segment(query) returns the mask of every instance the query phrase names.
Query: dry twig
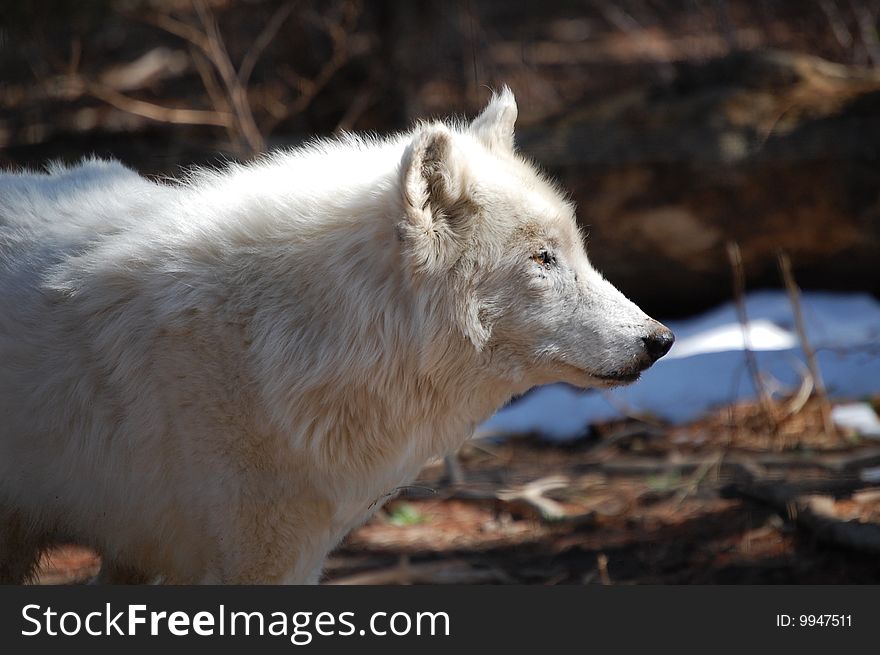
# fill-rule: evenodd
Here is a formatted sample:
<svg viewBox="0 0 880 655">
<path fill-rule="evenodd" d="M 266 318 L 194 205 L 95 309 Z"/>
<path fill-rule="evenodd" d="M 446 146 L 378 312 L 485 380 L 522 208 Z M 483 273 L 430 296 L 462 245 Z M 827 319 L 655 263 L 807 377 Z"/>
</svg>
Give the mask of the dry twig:
<svg viewBox="0 0 880 655">
<path fill-rule="evenodd" d="M 231 114 L 222 111 L 200 110 L 167 107 L 133 98 L 99 83 L 76 78 L 84 92 L 120 110 L 149 119 L 174 124 L 202 125 L 228 127 L 232 120 Z"/>
<path fill-rule="evenodd" d="M 192 0 L 193 6 L 198 16 L 204 31 L 204 40 L 193 43 L 201 48 L 216 69 L 224 86 L 235 116 L 238 130 L 253 155 L 265 150 L 265 141 L 256 124 L 248 101 L 246 88 L 241 82 L 238 74 L 232 64 L 215 16 L 205 0 Z"/>
<path fill-rule="evenodd" d="M 601 585 L 609 586 L 612 584 L 608 569 L 608 557 L 603 553 L 599 553 L 597 556 L 597 567 L 600 577 Z"/>
<path fill-rule="evenodd" d="M 569 479 L 563 476 L 548 476 L 528 483 L 517 488 L 500 490 L 496 494 L 498 499 L 504 501 L 520 501 L 536 509 L 542 517 L 552 520 L 565 517 L 565 510 L 560 504 L 553 500 L 544 496 L 546 492 L 568 487 Z"/>
<path fill-rule="evenodd" d="M 747 366 L 757 393 L 761 410 L 772 433 L 776 434 L 778 430 L 778 423 L 773 402 L 764 385 L 760 373 L 755 355 L 751 348 L 750 341 L 748 318 L 745 301 L 745 277 L 740 248 L 735 242 L 729 242 L 726 247 L 732 274 L 733 291 L 737 312 L 742 331 L 744 352 Z"/>
<path fill-rule="evenodd" d="M 344 4 L 338 21 L 320 20 L 332 43 L 332 54 L 313 78 L 307 78 L 288 70 L 287 77 L 299 91 L 295 101 L 280 107 L 271 107 L 269 120 L 262 127 L 257 124 L 248 96 L 248 85 L 260 57 L 276 37 L 296 5 L 295 0 L 285 3 L 270 17 L 236 69 L 233 64 L 215 15 L 206 0 L 191 0 L 191 5 L 199 23 L 197 27 L 167 13 L 158 13 L 137 18 L 190 43 L 190 54 L 214 111 L 169 108 L 135 99 L 82 80 L 81 87 L 95 97 L 121 110 L 154 120 L 173 123 L 197 124 L 224 127 L 242 154 L 252 156 L 266 150 L 266 136 L 283 120 L 304 111 L 350 57 L 348 37 L 360 14 L 360 3 L 352 0 Z"/>
<path fill-rule="evenodd" d="M 800 344 L 805 356 L 810 375 L 812 377 L 813 391 L 819 401 L 826 435 L 833 439 L 836 435 L 836 431 L 831 414 L 831 407 L 823 381 L 814 350 L 807 336 L 800 300 L 800 290 L 796 283 L 791 268 L 790 258 L 781 250 L 778 254 L 778 264 L 790 301 Z"/>
<path fill-rule="evenodd" d="M 239 83 L 246 88 L 255 67 L 263 52 L 276 37 L 280 29 L 291 14 L 297 2 L 292 1 L 284 4 L 279 7 L 268 21 L 243 58 L 239 67 L 237 75 Z"/>
<path fill-rule="evenodd" d="M 316 96 L 329 82 L 341 67 L 349 60 L 350 52 L 349 35 L 354 26 L 361 11 L 361 6 L 359 2 L 349 2 L 344 5 L 341 16 L 338 22 L 321 19 L 322 24 L 331 41 L 331 55 L 313 78 L 305 78 L 291 69 L 287 69 L 284 73 L 288 83 L 297 88 L 299 95 L 282 116 L 274 116 L 263 128 L 269 134 L 282 119 L 302 112 L 311 104 Z"/>
</svg>

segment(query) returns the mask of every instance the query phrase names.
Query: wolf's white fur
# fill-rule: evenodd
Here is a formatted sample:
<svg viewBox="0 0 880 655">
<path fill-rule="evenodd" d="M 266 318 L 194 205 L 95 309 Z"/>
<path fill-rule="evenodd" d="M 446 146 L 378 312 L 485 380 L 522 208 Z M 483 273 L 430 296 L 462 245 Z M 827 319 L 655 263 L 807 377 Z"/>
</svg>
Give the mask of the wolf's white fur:
<svg viewBox="0 0 880 655">
<path fill-rule="evenodd" d="M 12 582 L 26 577 L 40 548 L 62 538 L 97 547 L 104 557 L 106 579 L 162 577 L 171 582 L 316 582 L 325 556 L 348 531 L 366 519 L 384 496 L 413 477 L 428 458 L 457 448 L 475 426 L 512 396 L 538 384 L 560 380 L 583 386 L 614 384 L 650 365 L 641 338 L 660 327 L 600 277 L 587 260 L 569 203 L 513 150 L 514 97 L 505 89 L 471 125 L 427 123 L 392 139 L 347 136 L 216 172 L 198 171 L 178 184 L 148 181 L 115 162 L 87 161 L 73 168 L 54 167 L 46 174 L 0 175 L 0 577 Z"/>
</svg>

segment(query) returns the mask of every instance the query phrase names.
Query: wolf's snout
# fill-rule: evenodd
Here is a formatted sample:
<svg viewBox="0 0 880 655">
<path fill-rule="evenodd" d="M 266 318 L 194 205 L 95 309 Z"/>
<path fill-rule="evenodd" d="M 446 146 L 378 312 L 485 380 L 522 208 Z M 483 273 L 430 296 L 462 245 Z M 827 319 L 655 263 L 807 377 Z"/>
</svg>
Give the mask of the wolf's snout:
<svg viewBox="0 0 880 655">
<path fill-rule="evenodd" d="M 648 355 L 653 363 L 668 353 L 674 342 L 675 338 L 673 333 L 665 327 L 661 327 L 650 335 L 642 338 Z"/>
</svg>

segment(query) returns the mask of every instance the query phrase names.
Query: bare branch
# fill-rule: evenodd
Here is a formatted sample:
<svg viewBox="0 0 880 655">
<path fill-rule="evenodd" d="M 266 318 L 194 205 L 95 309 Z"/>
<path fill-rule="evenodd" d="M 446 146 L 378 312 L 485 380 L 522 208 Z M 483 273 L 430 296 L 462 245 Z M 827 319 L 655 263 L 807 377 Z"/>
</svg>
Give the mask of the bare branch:
<svg viewBox="0 0 880 655">
<path fill-rule="evenodd" d="M 217 110 L 229 114 L 230 120 L 226 127 L 227 134 L 231 143 L 241 144 L 241 136 L 238 131 L 237 122 L 234 117 L 226 95 L 217 82 L 213 67 L 201 50 L 190 44 L 189 48 L 191 58 L 201 79 L 203 86 L 208 94 L 212 105 Z"/>
<path fill-rule="evenodd" d="M 800 301 L 800 290 L 797 285 L 792 272 L 790 260 L 786 253 L 779 251 L 778 256 L 778 266 L 790 300 L 796 328 L 801 347 L 805 355 L 810 374 L 813 379 L 813 386 L 815 394 L 819 399 L 822 416 L 826 435 L 832 438 L 836 436 L 836 430 L 831 415 L 831 407 L 818 364 L 814 350 L 807 336 Z"/>
<path fill-rule="evenodd" d="M 134 99 L 99 85 L 82 83 L 92 95 L 118 108 L 156 120 L 184 123 L 222 126 L 226 129 L 231 140 L 250 155 L 266 150 L 265 136 L 282 120 L 305 110 L 350 57 L 349 36 L 361 11 L 360 1 L 352 0 L 343 3 L 334 19 L 318 17 L 332 44 L 332 53 L 311 80 L 294 73 L 298 95 L 293 103 L 271 108 L 269 121 L 262 131 L 256 122 L 248 96 L 247 85 L 260 58 L 294 10 L 297 0 L 290 0 L 276 10 L 264 26 L 237 69 L 233 64 L 215 15 L 206 0 L 189 0 L 199 23 L 198 27 L 165 12 L 137 18 L 190 43 L 190 54 L 214 110 L 210 111 L 168 108 Z"/>
<path fill-rule="evenodd" d="M 349 36 L 361 12 L 361 6 L 359 2 L 350 1 L 345 4 L 340 20 L 336 22 L 324 21 L 324 28 L 332 42 L 332 51 L 330 57 L 313 78 L 306 78 L 291 70 L 287 71 L 290 83 L 298 88 L 300 94 L 290 106 L 284 116 L 274 117 L 264 129 L 265 133 L 270 133 L 281 120 L 305 111 L 320 92 L 329 82 L 337 72 L 348 60 L 350 56 L 349 43 Z"/>
<path fill-rule="evenodd" d="M 149 119 L 167 123 L 229 127 L 234 119 L 231 114 L 215 111 L 178 108 L 171 108 L 140 100 L 127 96 L 101 84 L 84 80 L 78 80 L 86 93 L 120 110 Z"/>
<path fill-rule="evenodd" d="M 731 269 L 734 297 L 743 338 L 743 346 L 747 366 L 753 381 L 762 411 L 771 430 L 775 435 L 778 431 L 778 426 L 772 400 L 767 392 L 762 380 L 755 355 L 751 348 L 750 341 L 748 319 L 745 302 L 745 278 L 743 264 L 739 246 L 734 242 L 729 242 L 726 247 Z"/>
<path fill-rule="evenodd" d="M 231 113 L 231 109 L 227 98 L 218 83 L 210 62 L 202 52 L 202 51 L 190 45 L 190 55 L 207 93 L 212 104 L 216 108 L 222 108 L 223 112 Z"/>
<path fill-rule="evenodd" d="M 239 130 L 252 154 L 256 154 L 265 150 L 265 141 L 254 120 L 245 89 L 239 81 L 238 76 L 233 66 L 213 12 L 204 0 L 192 0 L 193 6 L 199 18 L 205 33 L 207 49 L 205 51 L 210 61 L 216 68 L 225 87 L 238 123 Z"/>
<path fill-rule="evenodd" d="M 241 85 L 246 87 L 249 81 L 255 66 L 266 47 L 273 41 L 278 32 L 292 12 L 296 4 L 294 0 L 278 8 L 266 24 L 245 55 L 240 64 L 237 77 Z"/>
</svg>

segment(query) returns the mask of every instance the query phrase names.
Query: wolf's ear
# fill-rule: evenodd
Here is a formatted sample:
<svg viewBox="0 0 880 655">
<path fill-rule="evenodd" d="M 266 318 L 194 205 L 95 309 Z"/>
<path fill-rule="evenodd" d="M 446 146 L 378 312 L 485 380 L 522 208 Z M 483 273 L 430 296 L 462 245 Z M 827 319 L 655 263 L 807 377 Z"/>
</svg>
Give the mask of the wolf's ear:
<svg viewBox="0 0 880 655">
<path fill-rule="evenodd" d="M 440 123 L 420 126 L 404 154 L 401 163 L 401 184 L 403 195 L 404 219 L 398 226 L 398 235 L 407 248 L 417 268 L 424 270 L 436 268 L 448 269 L 459 257 L 473 233 L 476 207 L 468 192 L 466 163 L 462 155 L 456 150 L 452 135 L 447 127 Z"/>
<path fill-rule="evenodd" d="M 516 102 L 513 94 L 509 87 L 504 86 L 500 93 L 494 93 L 489 103 L 479 116 L 474 119 L 470 126 L 470 131 L 482 141 L 488 147 L 492 149 L 503 149 L 512 151 L 514 147 L 514 127 L 518 112 Z"/>
</svg>

